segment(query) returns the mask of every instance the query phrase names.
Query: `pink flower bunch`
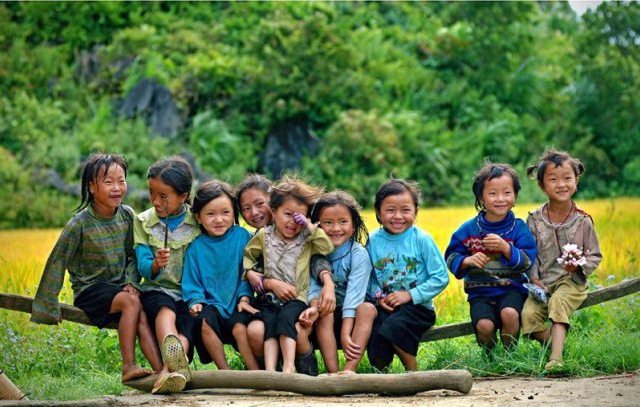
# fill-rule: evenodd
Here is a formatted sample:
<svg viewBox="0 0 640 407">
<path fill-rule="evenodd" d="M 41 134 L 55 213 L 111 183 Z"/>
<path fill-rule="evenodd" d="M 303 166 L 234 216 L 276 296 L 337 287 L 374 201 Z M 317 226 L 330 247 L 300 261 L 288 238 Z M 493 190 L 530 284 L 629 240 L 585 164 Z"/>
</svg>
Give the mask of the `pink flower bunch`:
<svg viewBox="0 0 640 407">
<path fill-rule="evenodd" d="M 576 266 L 574 267 L 583 266 L 586 264 L 586 258 L 584 254 L 580 248 L 575 244 L 568 243 L 562 247 L 562 255 L 557 258 L 557 262 L 562 265 L 567 266 Z"/>
</svg>

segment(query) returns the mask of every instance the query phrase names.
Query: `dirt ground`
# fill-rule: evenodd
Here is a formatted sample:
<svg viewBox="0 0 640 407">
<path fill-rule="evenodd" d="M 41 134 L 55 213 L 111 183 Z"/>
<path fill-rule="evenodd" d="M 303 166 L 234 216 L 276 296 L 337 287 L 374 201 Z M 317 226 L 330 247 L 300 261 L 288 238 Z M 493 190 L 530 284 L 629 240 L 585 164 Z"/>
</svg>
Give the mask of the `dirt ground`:
<svg viewBox="0 0 640 407">
<path fill-rule="evenodd" d="M 470 393 L 466 395 L 450 391 L 431 391 L 408 397 L 387 397 L 372 395 L 365 395 L 334 397 L 312 397 L 296 395 L 290 393 L 240 390 L 194 390 L 171 396 L 158 396 L 133 392 L 117 397 L 104 397 L 100 399 L 57 403 L 39 401 L 19 402 L 0 401 L 0 406 L 16 405 L 21 406 L 49 406 L 53 405 L 66 406 L 84 405 L 103 406 L 174 406 L 178 407 L 221 406 L 241 407 L 250 406 L 331 406 L 340 405 L 364 407 L 374 407 L 391 405 L 428 406 L 472 406 L 476 407 L 514 405 L 591 406 L 640 406 L 640 371 L 633 374 L 574 379 L 570 378 L 540 379 L 520 378 L 475 379 Z"/>
</svg>

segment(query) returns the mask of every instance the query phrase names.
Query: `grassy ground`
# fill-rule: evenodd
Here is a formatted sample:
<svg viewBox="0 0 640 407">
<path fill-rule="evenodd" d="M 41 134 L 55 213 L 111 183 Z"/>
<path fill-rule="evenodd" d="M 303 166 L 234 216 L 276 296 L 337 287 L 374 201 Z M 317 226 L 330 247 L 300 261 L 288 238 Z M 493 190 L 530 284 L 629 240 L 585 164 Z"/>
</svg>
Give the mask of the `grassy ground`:
<svg viewBox="0 0 640 407">
<path fill-rule="evenodd" d="M 27 314 L 0 310 L 0 347 L 0 368 L 32 399 L 74 400 L 121 393 L 128 389 L 120 384 L 120 358 L 116 332 L 66 322 L 58 326 L 42 326 L 29 323 Z M 640 296 L 635 295 L 578 311 L 574 317 L 565 352 L 566 375 L 589 376 L 639 370 L 640 363 Z M 422 344 L 418 356 L 420 369 L 466 368 L 475 376 L 523 375 L 536 377 L 545 375 L 542 369 L 549 351 L 528 340 L 522 340 L 513 352 L 507 353 L 497 348 L 492 358 L 486 357 L 471 336 Z M 640 250 L 640 218 L 636 215 L 640 199 L 613 200 L 578 203 L 594 217 L 605 259 L 590 283 L 593 287 L 613 284 L 627 277 L 640 276 L 636 257 Z M 44 264 L 59 231 L 0 231 L 0 291 L 33 296 Z M 443 251 L 451 234 L 458 224 L 473 215 L 472 208 L 421 209 L 418 223 L 432 234 Z M 438 324 L 468 320 L 468 307 L 459 282 L 452 280 L 447 289 L 436 299 Z M 227 356 L 233 368 L 243 368 L 242 360 L 230 349 Z M 61 296 L 62 301 L 71 303 L 71 293 L 67 282 Z M 376 227 L 373 214 L 366 212 L 370 231 Z M 516 207 L 518 216 L 524 217 L 531 206 Z M 211 365 L 203 366 L 196 360 L 192 366 L 197 369 L 213 369 Z M 366 360 L 360 366 L 360 372 L 372 372 Z M 403 371 L 397 359 L 391 367 L 392 372 Z M 139 351 L 138 360 L 144 361 Z"/>
</svg>

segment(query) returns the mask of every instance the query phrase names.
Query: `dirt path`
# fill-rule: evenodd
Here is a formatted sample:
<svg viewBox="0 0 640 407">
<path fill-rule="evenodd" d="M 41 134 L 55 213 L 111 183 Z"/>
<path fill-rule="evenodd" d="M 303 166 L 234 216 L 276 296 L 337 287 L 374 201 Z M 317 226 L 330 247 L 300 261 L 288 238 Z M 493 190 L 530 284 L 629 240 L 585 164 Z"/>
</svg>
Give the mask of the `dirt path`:
<svg viewBox="0 0 640 407">
<path fill-rule="evenodd" d="M 335 397 L 310 397 L 278 392 L 266 392 L 218 390 L 198 390 L 170 396 L 153 396 L 148 394 L 132 393 L 117 397 L 105 397 L 100 399 L 58 403 L 35 401 L 19 403 L 0 401 L 0 406 L 18 405 L 23 406 L 61 405 L 66 406 L 174 406 L 179 407 L 224 406 L 240 407 L 251 406 L 342 406 L 373 407 L 406 405 L 413 406 L 472 406 L 476 407 L 514 405 L 593 406 L 640 406 L 640 380 L 639 371 L 634 374 L 576 379 L 563 378 L 555 379 L 506 378 L 502 379 L 476 379 L 470 394 L 464 395 L 448 391 L 432 391 L 409 397 L 385 397 L 370 395 Z"/>
</svg>

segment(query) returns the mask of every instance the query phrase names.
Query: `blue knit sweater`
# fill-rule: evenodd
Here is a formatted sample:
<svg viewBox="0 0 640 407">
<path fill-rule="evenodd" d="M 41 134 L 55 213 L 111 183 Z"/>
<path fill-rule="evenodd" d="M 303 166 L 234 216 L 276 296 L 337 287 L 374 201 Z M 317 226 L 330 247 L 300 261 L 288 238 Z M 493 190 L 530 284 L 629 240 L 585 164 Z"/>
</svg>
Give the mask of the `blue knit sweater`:
<svg viewBox="0 0 640 407">
<path fill-rule="evenodd" d="M 524 294 L 528 291 L 521 284 L 527 281 L 526 272 L 535 261 L 537 252 L 535 240 L 530 230 L 524 221 L 516 218 L 511 210 L 502 221 L 496 222 L 487 221 L 483 212 L 462 224 L 458 230 L 454 233 L 445 254 L 449 270 L 459 279 L 464 279 L 464 286 L 469 300 L 480 296 L 489 297 L 501 296 L 510 290 L 516 290 Z M 511 246 L 511 257 L 508 261 L 501 253 L 487 251 L 483 246 L 482 241 L 487 234 L 496 234 L 503 238 Z M 482 269 L 471 267 L 464 269 L 460 269 L 463 259 L 481 251 L 491 258 L 488 264 Z"/>
</svg>

